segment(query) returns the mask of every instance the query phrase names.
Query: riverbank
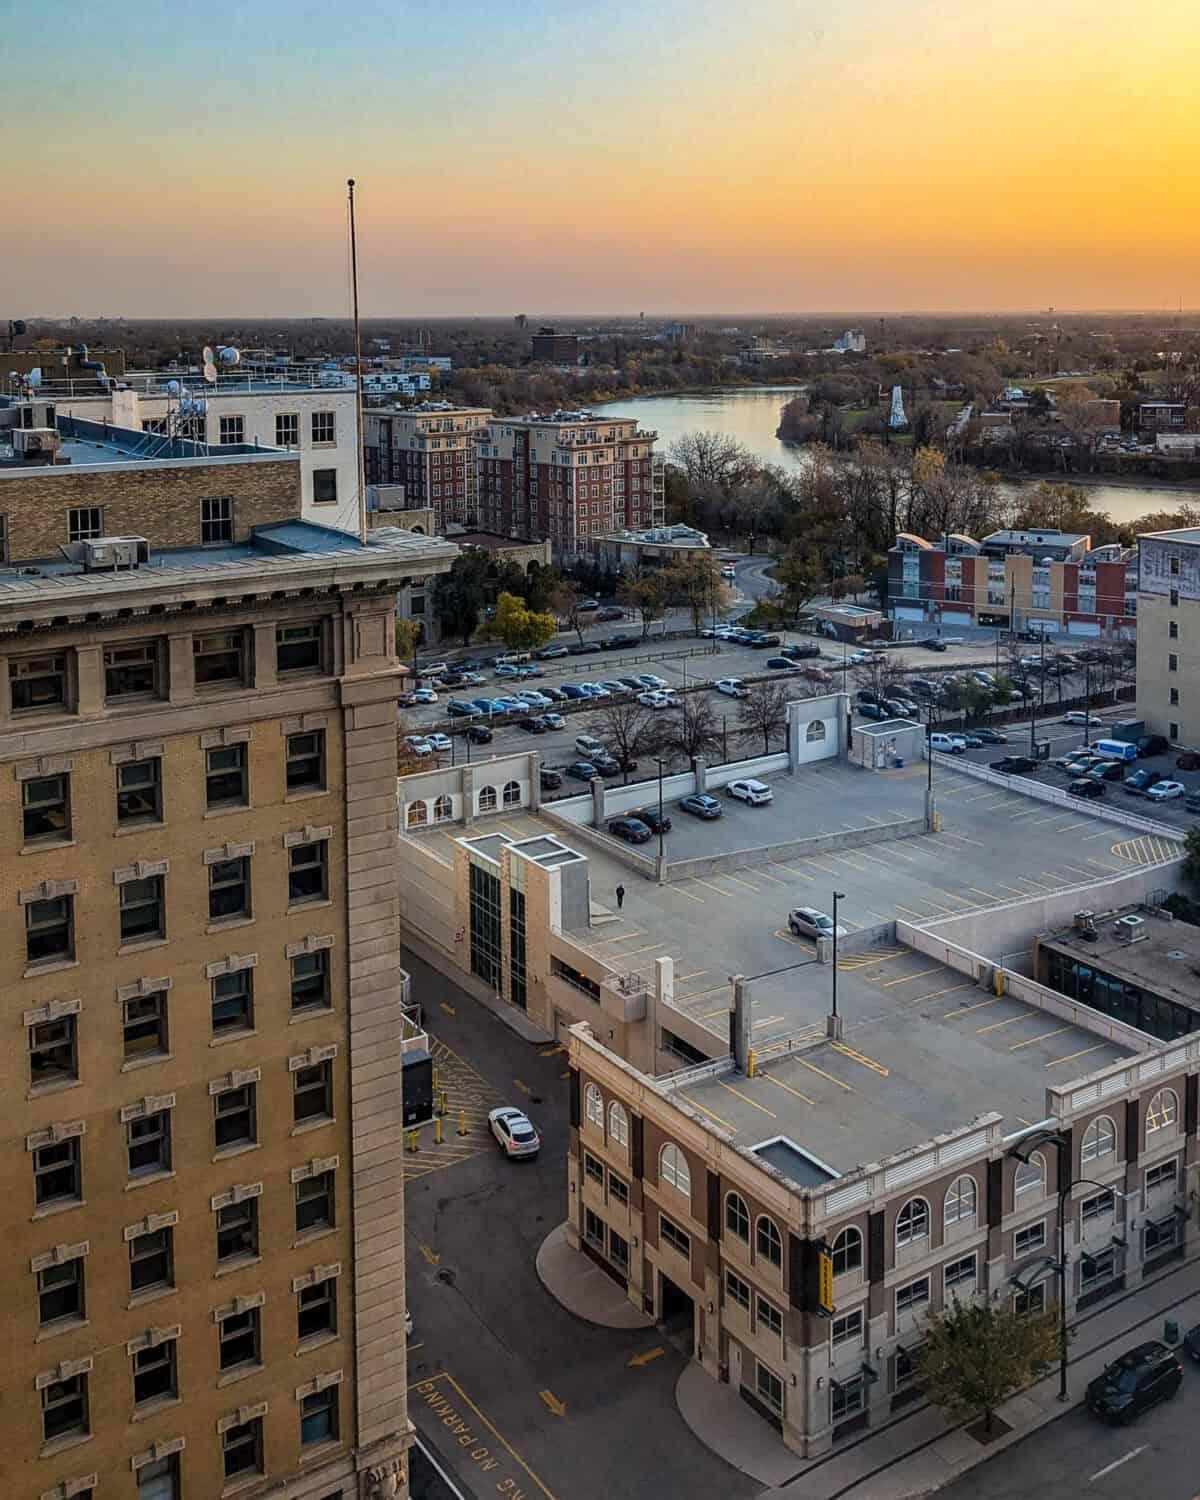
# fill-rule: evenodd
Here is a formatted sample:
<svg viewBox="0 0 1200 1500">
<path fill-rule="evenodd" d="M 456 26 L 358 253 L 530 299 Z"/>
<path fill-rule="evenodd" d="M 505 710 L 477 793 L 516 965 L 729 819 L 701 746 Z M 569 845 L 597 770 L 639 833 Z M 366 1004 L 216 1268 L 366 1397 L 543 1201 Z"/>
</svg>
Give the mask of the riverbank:
<svg viewBox="0 0 1200 1500">
<path fill-rule="evenodd" d="M 718 396 L 725 394 L 762 394 L 789 393 L 804 389 L 804 382 L 797 377 L 793 380 L 784 379 L 766 384 L 758 383 L 725 382 L 716 384 L 690 386 L 656 391 L 631 390 L 619 395 L 606 394 L 591 396 L 586 399 L 594 406 L 616 406 L 631 400 L 643 401 L 668 400 L 673 398 Z"/>
<path fill-rule="evenodd" d="M 1101 474 L 1089 475 L 1064 474 L 1060 471 L 1035 471 L 989 468 L 985 472 L 993 472 L 1005 483 L 1036 483 L 1045 482 L 1082 487 L 1094 486 L 1143 491 L 1156 491 L 1178 496 L 1186 492 L 1194 495 L 1196 503 L 1200 506 L 1200 479 L 1170 480 Z"/>
</svg>

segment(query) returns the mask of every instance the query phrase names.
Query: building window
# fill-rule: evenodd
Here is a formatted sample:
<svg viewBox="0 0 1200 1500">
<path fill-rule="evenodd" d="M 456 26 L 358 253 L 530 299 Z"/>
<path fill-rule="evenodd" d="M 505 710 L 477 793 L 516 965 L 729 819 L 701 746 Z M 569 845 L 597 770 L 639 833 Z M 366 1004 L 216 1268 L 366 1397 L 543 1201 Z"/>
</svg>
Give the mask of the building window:
<svg viewBox="0 0 1200 1500">
<path fill-rule="evenodd" d="M 80 1374 L 47 1385 L 41 1392 L 43 1433 L 44 1441 L 49 1442 L 68 1436 L 87 1435 L 90 1430 L 88 1404 L 88 1375 Z"/>
<path fill-rule="evenodd" d="M 323 1390 L 304 1397 L 301 1402 L 300 1437 L 302 1447 L 339 1440 L 339 1430 L 338 1385 L 331 1385 Z"/>
<path fill-rule="evenodd" d="M 831 1327 L 831 1346 L 835 1349 L 844 1344 L 851 1343 L 861 1347 L 864 1333 L 864 1314 L 861 1307 L 833 1319 Z"/>
<path fill-rule="evenodd" d="M 328 894 L 327 873 L 328 840 L 319 840 L 295 846 L 289 850 L 288 899 L 290 906 L 317 900 L 325 900 Z"/>
<path fill-rule="evenodd" d="M 137 1500 L 180 1500 L 178 1454 L 172 1454 L 144 1464 L 137 1470 Z M 89 1500 L 86 1494 L 81 1500 Z"/>
<path fill-rule="evenodd" d="M 761 1361 L 756 1361 L 755 1387 L 757 1396 L 775 1413 L 782 1416 L 784 1408 L 784 1388 L 782 1380 Z"/>
<path fill-rule="evenodd" d="M 525 892 L 509 887 L 509 902 L 510 998 L 513 1004 L 524 1010 L 527 1005 L 527 935 L 525 915 Z"/>
<path fill-rule="evenodd" d="M 609 1258 L 623 1273 L 627 1273 L 629 1266 L 629 1245 L 627 1240 L 615 1230 L 609 1228 Z"/>
<path fill-rule="evenodd" d="M 171 1170 L 171 1111 L 161 1110 L 130 1121 L 126 1125 L 128 1173 L 130 1177 L 140 1177 Z"/>
<path fill-rule="evenodd" d="M 55 1203 L 82 1200 L 81 1137 L 77 1136 L 37 1148 L 32 1152 L 35 1195 L 35 1206 L 41 1207 Z"/>
<path fill-rule="evenodd" d="M 515 781 L 510 781 L 503 786 L 502 803 L 504 808 L 509 808 L 519 806 L 521 802 L 521 792 L 519 784 Z"/>
<path fill-rule="evenodd" d="M 174 1285 L 173 1266 L 173 1229 L 169 1226 L 134 1237 L 129 1243 L 130 1271 L 130 1291 L 136 1293 L 158 1287 L 170 1287 Z"/>
<path fill-rule="evenodd" d="M 1014 1180 L 1014 1193 L 1016 1198 L 1035 1192 L 1040 1196 L 1043 1195 L 1046 1169 L 1045 1160 L 1041 1153 L 1034 1152 L 1028 1162 L 1018 1162 Z"/>
<path fill-rule="evenodd" d="M 1178 658 L 1176 654 L 1172 653 L 1168 655 L 1168 672 L 1178 672 Z"/>
<path fill-rule="evenodd" d="M 215 862 L 208 867 L 209 879 L 209 919 L 213 922 L 251 917 L 250 859 L 246 856 Z"/>
<path fill-rule="evenodd" d="M 1112 1280 L 1116 1274 L 1115 1251 L 1111 1246 L 1095 1255 L 1083 1253 L 1080 1259 L 1080 1270 L 1079 1287 L 1081 1294 L 1105 1282 Z"/>
<path fill-rule="evenodd" d="M 603 1250 L 605 1223 L 592 1209 L 585 1209 L 584 1218 L 584 1238 L 596 1247 Z"/>
<path fill-rule="evenodd" d="M 901 1210 L 896 1221 L 896 1246 L 902 1247 L 918 1243 L 928 1238 L 929 1230 L 929 1206 L 922 1198 L 915 1198 L 908 1201 Z"/>
<path fill-rule="evenodd" d="M 1180 1221 L 1173 1212 L 1168 1218 L 1159 1221 L 1145 1223 L 1143 1237 L 1143 1257 L 1148 1260 L 1176 1246 L 1181 1239 Z"/>
<path fill-rule="evenodd" d="M 725 1273 L 725 1286 L 726 1298 L 749 1312 L 752 1302 L 752 1295 L 750 1285 L 733 1272 L 727 1269 Z"/>
<path fill-rule="evenodd" d="M 690 1251 L 691 1247 L 690 1236 L 664 1215 L 660 1215 L 660 1240 L 686 1259 L 690 1259 Z"/>
<path fill-rule="evenodd" d="M 972 1254 L 945 1264 L 944 1270 L 944 1284 L 947 1291 L 965 1284 L 969 1282 L 973 1284 L 976 1279 L 976 1256 Z"/>
<path fill-rule="evenodd" d="M 1168 634 L 1170 639 L 1177 639 L 1179 634 L 1177 620 L 1171 619 L 1168 625 Z"/>
<path fill-rule="evenodd" d="M 246 1423 L 234 1425 L 221 1433 L 224 1478 L 229 1479 L 247 1475 L 259 1475 L 263 1474 L 263 1426 L 261 1418 L 256 1418 Z"/>
<path fill-rule="evenodd" d="M 275 446 L 282 448 L 299 448 L 299 413 L 277 413 L 275 417 Z"/>
<path fill-rule="evenodd" d="M 256 1084 L 250 1083 L 236 1088 L 224 1090 L 214 1096 L 214 1147 L 218 1152 L 229 1148 L 257 1144 L 256 1111 Z"/>
<path fill-rule="evenodd" d="M 8 527 L 8 516 L 0 513 L 0 562 L 6 562 L 10 561 Z"/>
<path fill-rule="evenodd" d="M 321 672 L 322 666 L 323 625 L 318 621 L 276 627 L 277 671 L 281 674 L 294 673 Z"/>
<path fill-rule="evenodd" d="M 258 1199 L 254 1197 L 220 1207 L 217 1212 L 216 1230 L 218 1263 L 258 1256 Z M 257 1348 L 257 1316 L 255 1316 L 255 1351 Z"/>
<path fill-rule="evenodd" d="M 244 442 L 244 417 L 237 415 L 219 416 L 219 443 L 224 444 L 240 444 Z"/>
<path fill-rule="evenodd" d="M 311 442 L 315 445 L 336 443 L 336 422 L 335 411 L 314 411 L 311 415 Z"/>
<path fill-rule="evenodd" d="M 205 546 L 220 546 L 233 544 L 234 532 L 233 499 L 228 497 L 202 499 L 201 505 L 201 543 Z"/>
<path fill-rule="evenodd" d="M 289 793 L 307 790 L 325 790 L 325 730 L 317 730 L 288 735 L 286 742 L 286 788 Z"/>
<path fill-rule="evenodd" d="M 206 805 L 209 810 L 225 807 L 248 805 L 248 757 L 245 743 L 213 748 L 206 751 Z"/>
<path fill-rule="evenodd" d="M 111 646 L 104 648 L 105 695 L 108 702 L 155 697 L 160 691 L 160 648 L 156 641 L 122 646 Z"/>
<path fill-rule="evenodd" d="M 171 1339 L 145 1349 L 136 1351 L 132 1360 L 134 1399 L 135 1406 L 177 1395 L 175 1340 Z"/>
<path fill-rule="evenodd" d="M 334 1227 L 335 1221 L 335 1178 L 332 1170 L 302 1180 L 295 1185 L 295 1227 L 298 1234 L 314 1229 Z"/>
<path fill-rule="evenodd" d="M 775 1267 L 782 1267 L 782 1241 L 779 1229 L 768 1216 L 759 1216 L 756 1226 L 756 1246 L 757 1258 L 768 1262 Z"/>
<path fill-rule="evenodd" d="M 1019 1290 L 1013 1294 L 1013 1311 L 1019 1316 L 1039 1315 L 1045 1311 L 1046 1301 L 1046 1289 L 1044 1283 L 1039 1283 L 1025 1290 Z"/>
<path fill-rule="evenodd" d="M 406 816 L 406 827 L 411 828 L 426 826 L 429 821 L 428 804 L 423 799 L 418 799 L 408 805 Z"/>
<path fill-rule="evenodd" d="M 329 1278 L 301 1290 L 298 1295 L 298 1338 L 302 1340 L 324 1333 L 336 1332 L 337 1278 Z"/>
<path fill-rule="evenodd" d="M 102 537 L 104 533 L 102 507 L 83 507 L 68 509 L 68 542 L 72 543 Z"/>
<path fill-rule="evenodd" d="M 228 974 L 215 976 L 211 983 L 211 1019 L 213 1035 L 217 1036 L 232 1032 L 249 1031 L 253 1029 L 254 1021 L 253 990 L 253 969 L 247 968 Z"/>
<path fill-rule="evenodd" d="M 235 683 L 242 684 L 244 668 L 244 638 L 240 629 L 199 636 L 193 639 L 194 678 L 197 687 Z"/>
<path fill-rule="evenodd" d="M 65 708 L 68 704 L 68 662 L 66 653 L 56 653 L 33 657 L 19 658 L 9 662 L 9 671 L 12 713 L 16 714 L 40 712 L 57 708 Z"/>
<path fill-rule="evenodd" d="M 725 1198 L 725 1229 L 737 1238 L 748 1244 L 750 1236 L 750 1217 L 749 1210 L 744 1200 L 736 1193 L 730 1192 Z"/>
<path fill-rule="evenodd" d="M 313 469 L 312 476 L 313 500 L 315 504 L 335 504 L 337 500 L 337 470 L 333 468 Z"/>
<path fill-rule="evenodd" d="M 1044 1220 L 1017 1231 L 1014 1235 L 1013 1252 L 1015 1259 L 1045 1248 L 1046 1243 L 1046 1224 Z"/>
<path fill-rule="evenodd" d="M 21 784 L 23 831 L 23 842 L 27 845 L 40 842 L 69 840 L 71 833 L 70 796 L 70 775 L 63 774 L 26 780 Z"/>
<path fill-rule="evenodd" d="M 685 1197 L 690 1199 L 691 1187 L 689 1166 L 686 1158 L 678 1146 L 668 1141 L 660 1150 L 659 1163 L 659 1172 L 660 1180 L 673 1187 Z"/>
<path fill-rule="evenodd" d="M 928 1303 L 930 1296 L 930 1278 L 926 1276 L 896 1290 L 896 1316 L 910 1312 L 915 1312 Z"/>
<path fill-rule="evenodd" d="M 39 1324 L 42 1328 L 67 1320 L 83 1319 L 85 1312 L 85 1258 L 77 1258 L 47 1267 L 37 1273 Z"/>
<path fill-rule="evenodd" d="M 584 1167 L 586 1176 L 603 1187 L 604 1180 L 604 1170 L 600 1161 L 589 1153 L 584 1152 Z"/>
<path fill-rule="evenodd" d="M 944 1208 L 944 1222 L 947 1227 L 963 1221 L 972 1221 L 976 1218 L 977 1198 L 977 1189 L 975 1179 L 971 1176 L 963 1176 L 954 1181 L 947 1192 Z"/>
<path fill-rule="evenodd" d="M 73 897 L 69 895 L 27 903 L 25 907 L 27 964 L 32 965 L 73 960 Z"/>
<path fill-rule="evenodd" d="M 783 1332 L 783 1316 L 781 1311 L 763 1297 L 759 1295 L 756 1299 L 756 1324 L 760 1330 L 765 1328 L 768 1332 L 782 1340 Z"/>
<path fill-rule="evenodd" d="M 612 1101 L 609 1106 L 608 1113 L 608 1134 L 610 1143 L 626 1147 L 628 1140 L 628 1117 L 624 1108 L 618 1101 Z"/>
<path fill-rule="evenodd" d="M 47 1085 L 76 1080 L 78 1076 L 77 1033 L 77 1015 L 67 1015 L 43 1022 L 36 1023 L 28 1028 L 28 1044 L 31 1086 L 37 1088 Z"/>
<path fill-rule="evenodd" d="M 1179 689 L 1172 687 L 1169 691 L 1169 700 L 1170 706 L 1179 706 L 1180 702 L 1180 696 Z"/>
<path fill-rule="evenodd" d="M 1178 1120 L 1178 1098 L 1172 1089 L 1164 1089 L 1157 1092 L 1151 1099 L 1146 1116 L 1146 1129 L 1147 1137 L 1159 1131 L 1174 1127 Z"/>
<path fill-rule="evenodd" d="M 128 1062 L 156 1056 L 165 1056 L 169 1051 L 167 991 L 163 990 L 132 997 L 122 1002 L 123 1038 L 123 1061 Z"/>
<path fill-rule="evenodd" d="M 1173 587 L 1169 589 L 1169 607 L 1177 607 L 1179 603 L 1179 592 L 1178 588 Z"/>
<path fill-rule="evenodd" d="M 1106 1191 L 1081 1200 L 1080 1205 L 1080 1213 L 1081 1225 L 1085 1228 L 1091 1223 L 1099 1219 L 1105 1218 L 1113 1214 L 1115 1210 L 1115 1199 L 1112 1191 Z"/>
<path fill-rule="evenodd" d="M 498 992 L 503 982 L 500 889 L 499 879 L 481 866 L 473 863 L 469 866 L 469 916 L 472 972 Z"/>
<path fill-rule="evenodd" d="M 1147 1170 L 1145 1178 L 1146 1192 L 1168 1185 L 1174 1187 L 1177 1181 L 1178 1165 L 1177 1159 L 1173 1159 L 1160 1163 Z"/>
<path fill-rule="evenodd" d="M 161 759 L 154 758 L 126 763 L 117 767 L 116 787 L 117 824 L 162 822 Z"/>
<path fill-rule="evenodd" d="M 120 940 L 122 944 L 165 938 L 165 881 L 161 875 L 123 882 L 119 889 Z"/>
<path fill-rule="evenodd" d="M 294 1099 L 294 1122 L 298 1124 L 312 1120 L 333 1118 L 332 1086 L 333 1082 L 332 1059 L 317 1064 L 299 1068 L 293 1075 Z"/>
<path fill-rule="evenodd" d="M 496 788 L 490 785 L 486 785 L 480 789 L 479 798 L 479 811 L 483 812 L 495 810 L 497 806 L 497 795 Z"/>
<path fill-rule="evenodd" d="M 291 961 L 291 1008 L 293 1013 L 329 1009 L 331 1005 L 329 977 L 328 950 L 319 950 L 312 953 L 297 954 Z"/>
<path fill-rule="evenodd" d="M 1116 1152 L 1116 1127 L 1109 1117 L 1101 1116 L 1094 1120 L 1088 1127 L 1083 1136 L 1081 1148 L 1081 1159 L 1083 1163 L 1091 1162 Z"/>
<path fill-rule="evenodd" d="M 1180 737 L 1179 730 L 1179 726 L 1177 722 L 1173 721 L 1168 724 L 1168 733 L 1169 737 L 1172 742 L 1178 742 Z"/>
<path fill-rule="evenodd" d="M 854 1416 L 865 1409 L 865 1378 L 860 1374 L 844 1381 L 831 1380 L 831 1401 L 830 1406 L 832 1423 L 837 1424 Z"/>
<path fill-rule="evenodd" d="M 625 1182 L 610 1171 L 608 1175 L 608 1192 L 610 1200 L 623 1207 L 627 1207 L 629 1202 L 629 1189 Z"/>
<path fill-rule="evenodd" d="M 834 1241 L 832 1252 L 832 1270 L 835 1277 L 854 1271 L 861 1270 L 863 1262 L 863 1242 L 861 1232 L 856 1228 L 851 1227 L 842 1231 Z"/>
</svg>

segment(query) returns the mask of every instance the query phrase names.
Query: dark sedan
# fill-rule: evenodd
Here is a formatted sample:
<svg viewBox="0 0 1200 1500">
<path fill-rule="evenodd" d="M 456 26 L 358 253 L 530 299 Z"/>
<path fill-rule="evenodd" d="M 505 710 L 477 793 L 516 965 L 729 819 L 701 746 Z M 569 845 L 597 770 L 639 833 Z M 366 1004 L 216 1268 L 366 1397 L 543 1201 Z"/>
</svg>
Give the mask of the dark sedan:
<svg viewBox="0 0 1200 1500">
<path fill-rule="evenodd" d="M 577 761 L 567 766 L 566 773 L 570 777 L 583 781 L 592 781 L 598 774 L 594 765 L 587 761 Z"/>
<path fill-rule="evenodd" d="M 1067 788 L 1068 795 L 1084 799 L 1094 799 L 1105 796 L 1106 789 L 1103 782 L 1094 781 L 1085 777 L 1072 782 Z"/>
<path fill-rule="evenodd" d="M 1028 757 L 1018 756 L 1007 756 L 990 763 L 991 769 L 1008 774 L 1027 774 L 1037 769 L 1037 763 Z"/>
<path fill-rule="evenodd" d="M 1095 781 L 1122 781 L 1126 763 L 1113 761 L 1095 767 L 1086 773 L 1087 777 Z"/>
<path fill-rule="evenodd" d="M 1008 744 L 1008 737 L 1003 733 L 987 727 L 979 727 L 972 732 L 975 738 L 986 744 Z"/>
<path fill-rule="evenodd" d="M 573 644 L 567 649 L 570 655 L 598 654 L 602 648 L 599 642 L 593 641 L 586 641 Z"/>
<path fill-rule="evenodd" d="M 540 717 L 527 717 L 519 720 L 517 727 L 528 733 L 537 735 L 546 733 L 546 726 Z"/>
<path fill-rule="evenodd" d="M 493 731 L 485 725 L 471 724 L 465 731 L 466 738 L 473 743 L 478 744 L 490 743 L 493 739 Z"/>
<path fill-rule="evenodd" d="M 723 813 L 723 808 L 716 798 L 707 794 L 692 794 L 679 801 L 680 809 L 705 820 L 714 820 L 721 817 Z"/>
<path fill-rule="evenodd" d="M 657 809 L 638 809 L 632 815 L 644 823 L 655 833 L 661 832 L 665 833 L 670 831 L 672 827 L 672 821 L 669 815 L 665 814 L 660 815 Z"/>
<path fill-rule="evenodd" d="M 648 842 L 651 837 L 651 829 L 638 818 L 626 816 L 614 819 L 608 823 L 608 833 L 631 843 L 640 844 Z"/>
</svg>

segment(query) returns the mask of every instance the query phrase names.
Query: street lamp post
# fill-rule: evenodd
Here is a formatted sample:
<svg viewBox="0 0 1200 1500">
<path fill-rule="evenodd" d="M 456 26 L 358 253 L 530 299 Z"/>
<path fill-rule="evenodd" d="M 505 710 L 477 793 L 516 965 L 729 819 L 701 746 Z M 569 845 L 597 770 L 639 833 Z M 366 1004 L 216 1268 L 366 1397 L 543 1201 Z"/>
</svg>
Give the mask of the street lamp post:
<svg viewBox="0 0 1200 1500">
<path fill-rule="evenodd" d="M 1091 700 L 1090 677 L 1090 663 L 1085 663 L 1085 698 L 1084 721 L 1084 748 L 1088 748 L 1090 741 L 1089 735 L 1090 727 L 1090 704 Z"/>
<path fill-rule="evenodd" d="M 663 768 L 664 762 L 661 757 L 655 757 L 658 773 L 658 856 L 661 871 L 661 863 L 664 854 L 663 803 Z"/>
<path fill-rule="evenodd" d="M 841 1021 L 838 1011 L 838 906 L 840 901 L 845 899 L 845 893 L 834 890 L 832 894 L 832 982 L 831 1013 L 828 1019 L 827 1034 L 838 1040 L 841 1036 Z"/>
</svg>

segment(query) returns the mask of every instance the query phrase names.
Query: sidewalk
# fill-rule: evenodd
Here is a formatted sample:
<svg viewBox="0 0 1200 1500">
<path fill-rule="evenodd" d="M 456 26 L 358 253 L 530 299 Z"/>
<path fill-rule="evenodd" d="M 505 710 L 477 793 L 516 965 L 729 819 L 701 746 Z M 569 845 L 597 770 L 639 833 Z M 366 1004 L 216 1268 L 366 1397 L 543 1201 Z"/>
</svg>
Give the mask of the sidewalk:
<svg viewBox="0 0 1200 1500">
<path fill-rule="evenodd" d="M 536 1257 L 537 1274 L 545 1287 L 567 1310 L 584 1320 L 609 1328 L 629 1330 L 652 1326 L 652 1320 L 631 1303 L 622 1288 L 583 1254 L 571 1248 L 566 1239 L 566 1223 L 553 1230 L 542 1243 Z"/>
<path fill-rule="evenodd" d="M 686 1367 L 675 1387 L 678 1409 L 695 1436 L 725 1460 L 766 1486 L 758 1500 L 829 1500 L 851 1494 L 857 1500 L 903 1500 L 931 1493 L 1080 1404 L 1087 1383 L 1123 1350 L 1144 1339 L 1162 1338 L 1165 1317 L 1177 1319 L 1181 1334 L 1200 1320 L 1200 1258 L 1194 1258 L 1076 1321 L 1070 1348 L 1070 1404 L 1058 1402 L 1058 1370 L 998 1408 L 998 1414 L 1014 1430 L 983 1447 L 962 1426 L 951 1427 L 937 1409 L 920 1403 L 893 1420 L 869 1430 L 823 1457 L 807 1462 L 786 1449 L 775 1431 L 752 1411 L 730 1385 L 715 1383 L 695 1362 Z"/>
</svg>

